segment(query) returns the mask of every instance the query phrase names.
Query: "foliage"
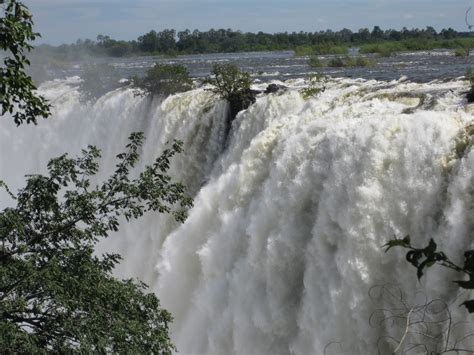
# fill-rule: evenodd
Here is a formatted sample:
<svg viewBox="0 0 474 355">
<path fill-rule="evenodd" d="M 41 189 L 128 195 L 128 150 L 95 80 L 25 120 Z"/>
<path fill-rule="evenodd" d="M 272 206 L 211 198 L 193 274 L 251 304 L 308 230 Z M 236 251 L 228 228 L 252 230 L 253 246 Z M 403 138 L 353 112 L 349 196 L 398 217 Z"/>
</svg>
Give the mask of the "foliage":
<svg viewBox="0 0 474 355">
<path fill-rule="evenodd" d="M 322 67 L 326 64 L 324 62 L 320 60 L 317 56 L 312 56 L 309 59 L 308 64 L 310 67 L 317 68 Z"/>
<path fill-rule="evenodd" d="M 138 77 L 132 77 L 132 85 L 136 88 L 140 89 L 147 94 L 154 94 L 167 96 L 173 94 L 190 90 L 193 88 L 193 83 L 188 70 L 184 65 L 169 65 L 156 63 L 152 68 L 148 70 L 146 76 L 142 78 Z"/>
<path fill-rule="evenodd" d="M 343 57 L 334 57 L 328 60 L 321 60 L 317 57 L 310 57 L 308 62 L 309 66 L 317 68 L 320 67 L 362 67 L 373 66 L 374 62 L 362 56 L 352 57 L 347 55 Z"/>
<path fill-rule="evenodd" d="M 397 41 L 385 41 L 378 43 L 367 43 L 360 46 L 360 53 L 376 53 L 384 57 L 390 56 L 397 52 L 407 51 L 430 50 L 439 48 L 462 49 L 467 50 L 469 48 L 474 46 L 474 38 L 470 37 L 448 38 L 437 36 L 440 38 L 428 38 L 421 41 L 413 39 L 414 38 Z"/>
<path fill-rule="evenodd" d="M 455 56 L 460 57 L 465 57 L 469 56 L 469 49 L 467 48 L 460 47 L 455 49 Z"/>
<path fill-rule="evenodd" d="M 24 123 L 37 123 L 37 118 L 40 117 L 46 118 L 49 114 L 50 107 L 42 96 L 37 95 L 33 92 L 36 88 L 31 77 L 25 73 L 25 67 L 31 64 L 25 53 L 31 50 L 32 46 L 28 43 L 39 37 L 38 33 L 33 32 L 32 26 L 33 26 L 32 16 L 24 5 L 20 1 L 13 0 L 8 3 L 5 12 L 5 16 L 0 18 L 0 50 L 5 51 L 5 57 L 3 61 L 3 65 L 0 69 L 0 99 L 2 107 L 2 116 L 9 112 L 17 125 Z"/>
<path fill-rule="evenodd" d="M 297 46 L 295 49 L 295 55 L 299 56 L 312 55 L 319 55 L 336 54 L 340 55 L 347 54 L 348 50 L 348 46 L 340 46 L 328 43 L 322 43 L 317 45 L 309 45 Z"/>
<path fill-rule="evenodd" d="M 346 65 L 341 57 L 333 57 L 327 62 L 327 66 L 332 67 L 345 67 Z"/>
<path fill-rule="evenodd" d="M 460 266 L 451 261 L 443 251 L 437 251 L 437 245 L 433 239 L 431 239 L 426 247 L 422 248 L 416 248 L 412 246 L 410 236 L 407 236 L 402 239 L 395 238 L 384 245 L 386 248 L 386 252 L 394 247 L 401 247 L 409 250 L 406 255 L 406 260 L 417 269 L 417 276 L 419 280 L 424 275 L 424 270 L 429 268 L 436 264 L 456 271 L 462 275 L 468 277 L 468 281 L 453 281 L 461 288 L 470 290 L 474 289 L 474 250 L 468 250 L 464 252 L 465 261 L 463 266 Z M 474 299 L 462 303 L 467 309 L 469 313 L 474 313 Z"/>
<path fill-rule="evenodd" d="M 309 75 L 307 80 L 308 84 L 308 86 L 300 90 L 300 92 L 305 100 L 307 100 L 312 97 L 317 95 L 322 92 L 324 92 L 326 88 L 326 84 L 328 81 L 328 77 L 327 77 L 322 74 L 318 73 L 314 73 Z"/>
<path fill-rule="evenodd" d="M 117 156 L 118 161 L 114 172 L 104 183 L 94 186 L 92 180 L 98 169 L 99 149 L 89 146 L 78 158 L 69 158 L 66 154 L 50 161 L 47 175 L 32 175 L 27 177 L 26 186 L 16 195 L 16 207 L 4 209 L 0 214 L 0 314 L 0 348 L 15 353 L 145 353 L 168 354 L 174 350 L 168 335 L 168 325 L 171 320 L 171 315 L 160 307 L 155 294 L 144 294 L 145 284 L 130 280 L 118 280 L 111 275 L 121 256 L 114 254 L 96 255 L 93 248 L 99 240 L 118 230 L 123 216 L 126 220 L 137 219 L 149 211 L 172 213 L 177 221 L 183 221 L 192 202 L 185 194 L 183 185 L 172 181 L 166 173 L 170 165 L 170 159 L 182 150 L 182 143 L 176 142 L 133 180 L 129 171 L 137 164 L 144 134 L 133 133 L 125 151 Z"/>
<path fill-rule="evenodd" d="M 376 53 L 383 57 L 387 57 L 391 56 L 396 52 L 400 52 L 406 50 L 406 47 L 400 42 L 384 42 L 386 43 L 371 44 L 363 45 L 360 49 L 360 53 Z"/>
<path fill-rule="evenodd" d="M 149 211 L 172 214 L 177 221 L 183 221 L 192 201 L 185 193 L 183 185 L 176 183 L 166 174 L 170 166 L 170 159 L 182 150 L 182 143 L 177 141 L 150 165 L 145 167 L 137 177 L 131 178 L 131 169 L 137 165 L 144 134 L 135 133 L 130 136 L 126 151 L 118 155 L 115 172 L 104 182 L 96 185 L 92 183 L 98 170 L 99 150 L 91 145 L 77 158 L 69 158 L 66 154 L 49 162 L 47 175 L 28 175 L 26 186 L 14 195 L 1 180 L 0 185 L 16 203 L 15 207 L 5 208 L 0 214 L 0 349 L 6 353 L 36 354 L 57 353 L 91 353 L 170 354 L 175 350 L 168 336 L 168 325 L 171 320 L 170 314 L 161 308 L 155 294 L 145 294 L 146 284 L 132 280 L 117 280 L 112 274 L 114 267 L 121 260 L 118 254 L 97 255 L 95 247 L 99 240 L 118 230 L 122 220 L 138 219 Z M 23 5 L 12 0 L 7 7 L 5 18 L 0 20 L 0 37 L 3 48 L 11 51 L 13 57 L 5 60 L 7 67 L 2 74 L 0 100 L 4 108 L 15 102 L 21 110 L 26 105 L 32 105 L 27 112 L 15 117 L 16 124 L 36 122 L 36 115 L 49 116 L 49 108 L 42 99 L 33 95 L 34 86 L 23 70 L 28 61 L 24 52 L 32 47 L 26 42 L 38 36 L 32 30 L 31 16 Z"/>
<path fill-rule="evenodd" d="M 112 39 L 108 36 L 98 35 L 97 38 L 97 46 L 103 49 L 109 56 L 116 57 L 122 57 L 130 53 L 132 49 L 132 44 L 126 41 L 117 41 Z"/>
<path fill-rule="evenodd" d="M 103 63 L 105 64 L 92 64 L 85 67 L 81 77 L 82 81 L 79 86 L 81 93 L 81 101 L 94 101 L 107 93 L 120 87 L 120 83 L 118 82 L 119 74 L 113 66 Z"/>
<path fill-rule="evenodd" d="M 357 56 L 354 60 L 354 58 L 350 58 L 352 59 L 350 66 L 355 67 L 366 67 L 374 65 L 374 62 L 371 60 L 365 57 L 361 56 Z"/>
<path fill-rule="evenodd" d="M 250 89 L 252 82 L 249 72 L 241 72 L 238 66 L 231 64 L 214 64 L 211 74 L 212 76 L 205 81 L 205 83 L 213 85 L 213 88 L 210 90 L 224 99 L 229 100 L 234 96 L 236 96 L 246 92 Z"/>
<path fill-rule="evenodd" d="M 466 32 L 458 32 L 449 27 L 438 32 L 431 27 L 395 30 L 391 29 L 383 30 L 378 26 L 374 26 L 372 31 L 365 27 L 354 32 L 346 28 L 338 31 L 331 30 L 312 32 L 283 32 L 271 34 L 262 32 L 254 33 L 237 31 L 230 29 L 210 29 L 209 31 L 164 29 L 158 32 L 153 30 L 131 41 L 119 41 L 103 35 L 99 35 L 96 42 L 90 39 L 80 40 L 73 44 L 55 47 L 47 46 L 43 48 L 63 58 L 71 59 L 86 55 L 91 56 L 155 55 L 236 52 L 290 50 L 294 50 L 296 55 L 304 56 L 329 54 L 346 55 L 349 47 L 361 46 L 364 53 L 379 53 L 385 55 L 398 51 L 409 50 L 424 50 L 438 48 L 453 48 L 474 46 L 474 39 Z"/>
<path fill-rule="evenodd" d="M 236 114 L 240 111 L 248 107 L 255 102 L 255 95 L 251 89 L 252 80 L 249 72 L 242 72 L 239 67 L 233 64 L 215 64 L 212 69 L 211 76 L 205 80 L 205 83 L 212 85 L 211 91 L 229 102 L 230 106 L 231 119 L 235 118 Z"/>
</svg>

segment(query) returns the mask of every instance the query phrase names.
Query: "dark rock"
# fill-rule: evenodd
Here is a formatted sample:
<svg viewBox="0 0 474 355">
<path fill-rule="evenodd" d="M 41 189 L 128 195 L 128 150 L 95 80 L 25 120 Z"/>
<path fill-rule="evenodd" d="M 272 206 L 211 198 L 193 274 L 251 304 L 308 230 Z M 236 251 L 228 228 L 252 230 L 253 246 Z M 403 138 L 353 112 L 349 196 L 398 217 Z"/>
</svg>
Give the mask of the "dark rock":
<svg viewBox="0 0 474 355">
<path fill-rule="evenodd" d="M 469 103 L 473 103 L 474 101 L 474 87 L 472 87 L 471 90 L 466 93 L 467 102 Z"/>
<path fill-rule="evenodd" d="M 257 92 L 253 90 L 248 90 L 237 94 L 229 96 L 230 112 L 230 121 L 234 120 L 238 112 L 246 109 L 254 103 L 256 102 L 256 96 Z"/>
<path fill-rule="evenodd" d="M 266 89 L 264 93 L 268 94 L 273 93 L 275 93 L 281 90 L 285 90 L 287 87 L 282 85 L 274 84 L 269 84 Z"/>
</svg>

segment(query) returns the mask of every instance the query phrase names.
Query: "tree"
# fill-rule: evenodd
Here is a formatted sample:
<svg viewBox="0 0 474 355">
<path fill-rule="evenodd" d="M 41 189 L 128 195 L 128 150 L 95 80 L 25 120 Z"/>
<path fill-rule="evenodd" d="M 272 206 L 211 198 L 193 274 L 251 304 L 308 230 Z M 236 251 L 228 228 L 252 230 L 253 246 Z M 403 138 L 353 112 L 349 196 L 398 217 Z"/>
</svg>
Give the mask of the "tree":
<svg viewBox="0 0 474 355">
<path fill-rule="evenodd" d="M 133 86 L 142 90 L 147 94 L 159 94 L 167 96 L 178 92 L 182 92 L 190 90 L 193 88 L 193 83 L 188 70 L 184 65 L 169 65 L 156 63 L 153 67 L 148 70 L 146 76 L 142 78 L 138 77 L 132 77 L 132 84 Z"/>
<path fill-rule="evenodd" d="M 182 145 L 177 141 L 134 179 L 130 179 L 130 170 L 137 164 L 144 134 L 133 133 L 124 153 L 119 154 L 115 172 L 104 182 L 94 187 L 90 179 L 98 172 L 99 149 L 89 146 L 78 158 L 69 158 L 66 154 L 50 161 L 47 175 L 29 175 L 25 186 L 15 197 L 17 204 L 0 212 L 0 348 L 17 353 L 44 353 L 51 351 L 58 353 L 143 353 L 169 354 L 174 349 L 168 335 L 168 325 L 171 320 L 170 314 L 159 307 L 159 302 L 155 294 L 144 294 L 145 284 L 131 280 L 118 280 L 111 273 L 121 258 L 116 254 L 95 255 L 94 247 L 99 240 L 118 230 L 123 217 L 126 221 L 139 218 L 148 211 L 173 214 L 177 221 L 183 221 L 192 202 L 186 195 L 183 185 L 173 182 L 166 173 L 172 157 L 181 151 Z"/>
<path fill-rule="evenodd" d="M 211 77 L 205 80 L 205 83 L 212 85 L 211 91 L 229 102 L 230 108 L 230 119 L 233 120 L 240 111 L 245 109 L 255 102 L 255 94 L 251 89 L 252 81 L 249 72 L 242 72 L 235 64 L 214 64 L 211 74 Z"/>
<path fill-rule="evenodd" d="M 374 27 L 371 33 L 371 37 L 372 39 L 377 41 L 378 40 L 382 40 L 384 36 L 384 33 L 379 26 L 374 26 Z"/>
<path fill-rule="evenodd" d="M 156 31 L 153 30 L 148 33 L 142 36 L 138 37 L 138 42 L 140 50 L 144 51 L 145 52 L 153 52 L 158 50 L 159 44 L 159 40 L 158 35 Z"/>
<path fill-rule="evenodd" d="M 96 255 L 95 246 L 99 240 L 118 230 L 121 222 L 139 218 L 147 212 L 171 213 L 177 221 L 183 221 L 193 200 L 186 196 L 184 186 L 173 181 L 167 174 L 171 158 L 182 150 L 182 143 L 176 141 L 150 165 L 146 166 L 136 178 L 131 178 L 131 170 L 137 164 L 144 137 L 142 133 L 132 133 L 124 153 L 117 155 L 118 162 L 112 175 L 102 183 L 94 185 L 92 179 L 98 170 L 99 149 L 89 145 L 78 158 L 70 158 L 65 154 L 49 162 L 47 175 L 27 175 L 26 186 L 15 196 L 0 179 L 0 183 L 17 205 L 0 211 L 0 349 L 7 353 L 45 354 L 50 353 L 91 353 L 170 354 L 174 349 L 168 334 L 168 326 L 172 316 L 160 307 L 159 301 L 155 295 L 145 293 L 146 284 L 132 280 L 120 280 L 111 275 L 120 258 L 117 254 Z M 37 114 L 49 116 L 49 108 L 42 98 L 34 95 L 34 86 L 23 70 L 27 59 L 23 53 L 32 47 L 25 41 L 37 37 L 32 31 L 31 16 L 22 4 L 12 0 L 7 8 L 6 18 L 1 20 L 0 35 L 2 46 L 10 49 L 14 57 L 5 61 L 7 68 L 2 70 L 0 100 L 4 111 L 13 111 L 12 101 L 25 111 L 14 117 L 17 124 L 36 121 Z"/>
<path fill-rule="evenodd" d="M 6 53 L 0 72 L 0 98 L 3 116 L 8 112 L 12 115 L 15 123 L 19 125 L 25 122 L 37 124 L 37 117 L 48 118 L 50 107 L 43 96 L 38 95 L 34 92 L 36 88 L 31 77 L 25 73 L 25 69 L 30 63 L 25 53 L 31 50 L 32 46 L 28 43 L 41 36 L 37 33 L 33 32 L 33 25 L 32 16 L 24 5 L 20 2 L 11 0 L 6 7 L 5 12 L 5 16 L 0 18 L 0 49 Z"/>
</svg>

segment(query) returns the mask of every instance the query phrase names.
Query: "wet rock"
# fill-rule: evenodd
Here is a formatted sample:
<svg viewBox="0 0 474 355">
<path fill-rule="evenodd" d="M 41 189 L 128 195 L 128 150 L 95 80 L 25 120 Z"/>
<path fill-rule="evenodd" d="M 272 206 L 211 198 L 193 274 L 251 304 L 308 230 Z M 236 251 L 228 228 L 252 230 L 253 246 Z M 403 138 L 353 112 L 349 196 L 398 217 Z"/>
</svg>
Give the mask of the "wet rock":
<svg viewBox="0 0 474 355">
<path fill-rule="evenodd" d="M 275 93 L 280 91 L 283 90 L 287 89 L 287 87 L 282 85 L 276 84 L 272 83 L 274 84 L 269 84 L 264 92 L 266 94 Z"/>
</svg>

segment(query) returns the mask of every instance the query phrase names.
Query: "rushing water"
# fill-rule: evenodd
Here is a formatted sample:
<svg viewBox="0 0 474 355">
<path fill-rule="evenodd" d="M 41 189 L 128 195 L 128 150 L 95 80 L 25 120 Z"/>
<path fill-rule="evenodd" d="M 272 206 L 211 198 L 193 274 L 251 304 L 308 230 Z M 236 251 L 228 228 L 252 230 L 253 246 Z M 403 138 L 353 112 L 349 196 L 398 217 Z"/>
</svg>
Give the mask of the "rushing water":
<svg viewBox="0 0 474 355">
<path fill-rule="evenodd" d="M 376 310 L 400 308 L 401 301 L 388 296 L 373 300 L 372 287 L 389 283 L 398 285 L 406 294 L 406 304 L 420 303 L 419 289 L 429 299 L 441 298 L 454 304 L 451 308 L 453 320 L 467 320 L 466 311 L 458 307 L 458 291 L 445 280 L 454 276 L 439 268 L 431 270 L 418 282 L 413 268 L 407 264 L 401 251 L 384 252 L 382 246 L 390 237 L 410 234 L 416 245 L 424 245 L 432 236 L 457 262 L 462 262 L 460 252 L 472 245 L 474 226 L 474 151 L 468 148 L 461 158 L 453 153 L 458 143 L 466 140 L 465 128 L 473 124 L 472 106 L 467 105 L 462 95 L 468 83 L 459 80 L 416 83 L 405 80 L 383 81 L 344 78 L 332 79 L 324 92 L 306 101 L 298 90 L 306 84 L 302 78 L 285 81 L 288 90 L 276 94 L 260 95 L 254 105 L 239 114 L 233 123 L 229 137 L 225 137 L 226 104 L 201 88 L 164 99 L 136 97 L 128 88 L 108 93 L 93 104 L 80 104 L 76 78 L 45 83 L 41 90 L 54 104 L 53 117 L 35 127 L 15 128 L 8 118 L 2 120 L 0 137 L 0 175 L 13 189 L 21 186 L 23 174 L 44 171 L 49 158 L 67 151 L 75 153 L 88 144 L 95 144 L 103 150 L 102 177 L 113 167 L 113 158 L 124 145 L 130 132 L 140 130 L 148 136 L 142 154 L 148 161 L 162 150 L 172 138 L 184 140 L 185 153 L 175 159 L 171 173 L 186 184 L 196 201 L 185 224 L 178 225 L 164 215 L 149 215 L 140 222 L 126 225 L 120 234 L 111 236 L 99 249 L 119 251 L 125 259 L 117 271 L 119 275 L 139 277 L 148 283 L 174 317 L 171 337 L 182 354 L 324 354 L 358 354 L 390 353 L 397 345 L 386 336 L 401 339 L 406 321 L 368 323 Z M 406 339 L 406 350 L 411 342 L 431 343 L 429 339 L 415 334 Z M 456 337 L 469 334 L 469 325 L 456 328 Z M 473 338 L 466 338 L 459 346 L 474 348 Z"/>
<path fill-rule="evenodd" d="M 135 75 L 141 75 L 156 63 L 185 65 L 193 77 L 200 78 L 207 76 L 215 63 L 234 63 L 244 70 L 252 73 L 255 80 L 265 82 L 276 79 L 283 80 L 302 77 L 311 72 L 318 71 L 328 75 L 381 80 L 397 80 L 402 76 L 406 76 L 409 80 L 419 82 L 428 82 L 433 80 L 450 79 L 463 76 L 468 68 L 474 66 L 474 56 L 462 57 L 456 57 L 453 50 L 435 50 L 431 51 L 398 53 L 390 57 L 379 57 L 375 55 L 368 56 L 373 62 L 372 66 L 365 68 L 311 68 L 308 64 L 308 56 L 297 57 L 292 51 L 236 53 L 193 55 L 186 55 L 169 58 L 147 56 L 143 57 L 94 59 L 94 63 L 107 63 L 117 68 L 123 79 Z M 60 72 L 51 73 L 55 75 L 80 75 L 85 66 L 91 62 L 78 62 Z M 318 56 L 323 61 L 333 57 L 335 55 Z"/>
</svg>

